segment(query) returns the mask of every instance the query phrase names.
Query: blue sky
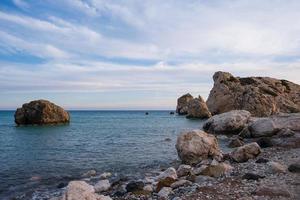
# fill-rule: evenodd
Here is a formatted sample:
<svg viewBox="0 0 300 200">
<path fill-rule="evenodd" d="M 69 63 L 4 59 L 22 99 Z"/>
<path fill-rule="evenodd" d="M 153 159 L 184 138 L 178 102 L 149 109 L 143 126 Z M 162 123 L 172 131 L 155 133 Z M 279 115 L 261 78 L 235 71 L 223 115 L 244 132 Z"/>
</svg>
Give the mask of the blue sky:
<svg viewBox="0 0 300 200">
<path fill-rule="evenodd" d="M 0 109 L 14 109 L 23 103 L 35 99 L 48 99 L 69 109 L 173 109 L 176 105 L 176 98 L 182 94 L 189 92 L 196 96 L 200 94 L 206 99 L 213 84 L 211 77 L 216 70 L 228 71 L 238 76 L 269 76 L 286 79 L 300 83 L 300 0 L 230 0 L 226 1 L 214 0 L 153 0 L 149 1 L 129 0 L 14 0 L 0 0 Z"/>
</svg>

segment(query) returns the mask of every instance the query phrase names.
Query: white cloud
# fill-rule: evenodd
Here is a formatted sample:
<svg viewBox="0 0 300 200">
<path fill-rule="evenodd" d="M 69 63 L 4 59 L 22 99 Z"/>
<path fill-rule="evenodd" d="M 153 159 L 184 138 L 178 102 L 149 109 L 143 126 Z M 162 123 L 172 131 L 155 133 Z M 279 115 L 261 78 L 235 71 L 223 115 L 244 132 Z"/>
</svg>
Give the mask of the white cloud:
<svg viewBox="0 0 300 200">
<path fill-rule="evenodd" d="M 17 6 L 23 9 L 25 9 L 29 8 L 29 4 L 27 3 L 23 0 L 13 0 L 13 3 Z"/>
</svg>

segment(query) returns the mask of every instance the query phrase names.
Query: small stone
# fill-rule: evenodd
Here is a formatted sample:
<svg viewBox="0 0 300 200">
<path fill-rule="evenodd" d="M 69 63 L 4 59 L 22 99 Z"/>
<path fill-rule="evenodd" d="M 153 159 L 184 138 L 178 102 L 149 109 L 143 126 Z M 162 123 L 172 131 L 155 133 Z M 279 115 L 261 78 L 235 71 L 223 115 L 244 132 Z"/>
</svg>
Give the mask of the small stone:
<svg viewBox="0 0 300 200">
<path fill-rule="evenodd" d="M 185 165 L 183 164 L 179 166 L 177 170 L 177 176 L 180 177 L 184 176 L 188 176 L 191 172 L 192 167 L 189 165 Z"/>
<path fill-rule="evenodd" d="M 260 158 L 256 160 L 256 163 L 265 163 L 269 162 L 269 160 L 265 158 Z"/>
<path fill-rule="evenodd" d="M 270 171 L 274 173 L 285 173 L 287 170 L 286 166 L 281 164 L 280 163 L 271 161 L 272 162 L 268 162 L 268 164 L 270 167 Z"/>
<path fill-rule="evenodd" d="M 88 171 L 83 174 L 82 173 L 82 177 L 87 178 L 97 175 L 95 174 L 97 173 L 96 170 L 90 170 Z"/>
<path fill-rule="evenodd" d="M 164 187 L 158 192 L 158 196 L 159 198 L 157 199 L 162 200 L 167 200 L 169 196 L 172 192 L 172 188 L 168 187 Z"/>
<path fill-rule="evenodd" d="M 133 181 L 129 182 L 126 186 L 126 191 L 129 192 L 133 192 L 141 190 L 143 190 L 144 185 L 143 181 Z"/>
<path fill-rule="evenodd" d="M 192 182 L 187 180 L 180 180 L 178 181 L 177 181 L 173 183 L 172 183 L 170 187 L 173 189 L 174 189 L 184 186 L 192 185 Z"/>
<path fill-rule="evenodd" d="M 100 175 L 100 179 L 107 179 L 111 177 L 113 175 L 109 172 L 105 172 Z"/>
<path fill-rule="evenodd" d="M 106 180 L 100 180 L 99 183 L 98 181 L 94 187 L 95 191 L 98 192 L 102 192 L 106 191 L 110 189 L 111 185 L 109 181 L 110 180 L 104 179 Z"/>
<path fill-rule="evenodd" d="M 152 191 L 153 193 L 153 189 L 152 185 L 145 185 L 143 188 L 143 190 L 151 193 Z"/>
<path fill-rule="evenodd" d="M 299 163 L 294 163 L 289 166 L 288 169 L 290 172 L 296 173 L 300 173 L 300 163 L 298 162 Z"/>
<path fill-rule="evenodd" d="M 265 176 L 257 175 L 259 174 L 250 173 L 246 173 L 245 176 L 244 174 L 242 178 L 244 179 L 251 180 L 258 180 L 262 178 L 265 178 Z"/>
</svg>

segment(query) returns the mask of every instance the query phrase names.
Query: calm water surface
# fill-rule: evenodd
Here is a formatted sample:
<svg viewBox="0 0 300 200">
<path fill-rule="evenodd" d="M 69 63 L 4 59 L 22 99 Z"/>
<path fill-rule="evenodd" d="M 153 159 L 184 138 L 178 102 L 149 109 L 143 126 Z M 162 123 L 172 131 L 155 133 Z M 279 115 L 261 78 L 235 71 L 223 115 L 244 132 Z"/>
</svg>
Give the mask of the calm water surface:
<svg viewBox="0 0 300 200">
<path fill-rule="evenodd" d="M 145 111 L 71 111 L 71 123 L 68 125 L 54 126 L 38 126 L 16 127 L 14 123 L 13 115 L 14 111 L 0 111 L 0 199 L 8 199 L 9 197 L 36 191 L 42 191 L 67 178 L 76 177 L 90 169 L 95 169 L 99 172 L 109 171 L 114 173 L 129 174 L 140 172 L 150 167 L 155 167 L 169 163 L 178 157 L 175 148 L 176 137 L 181 131 L 191 129 L 200 128 L 203 122 L 198 120 L 188 120 L 184 117 L 169 114 L 169 111 L 150 111 L 149 115 L 145 115 Z M 33 194 L 26 194 L 24 200 Z M 165 141 L 166 138 L 171 138 L 171 141 Z"/>
</svg>

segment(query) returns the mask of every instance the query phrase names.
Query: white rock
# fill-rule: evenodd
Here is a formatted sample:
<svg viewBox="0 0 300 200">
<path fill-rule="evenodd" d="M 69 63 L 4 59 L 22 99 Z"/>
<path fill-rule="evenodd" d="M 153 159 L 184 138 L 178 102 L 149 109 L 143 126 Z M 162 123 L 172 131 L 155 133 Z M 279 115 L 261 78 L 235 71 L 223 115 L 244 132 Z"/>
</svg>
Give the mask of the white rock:
<svg viewBox="0 0 300 200">
<path fill-rule="evenodd" d="M 83 181 L 71 181 L 68 185 L 62 199 L 65 200 L 99 200 L 96 198 L 100 197 L 95 193 L 94 187 L 90 185 Z"/>
<path fill-rule="evenodd" d="M 100 176 L 100 179 L 106 179 L 112 176 L 113 175 L 109 172 L 104 172 L 106 173 L 102 173 Z"/>
<path fill-rule="evenodd" d="M 177 139 L 176 147 L 179 158 L 181 159 L 183 163 L 188 164 L 196 164 L 208 158 L 214 158 L 219 159 L 223 156 L 219 148 L 217 140 L 215 136 L 207 133 L 201 130 L 194 130 L 192 131 L 184 132 L 179 135 Z"/>
<path fill-rule="evenodd" d="M 159 200 L 167 200 L 169 195 L 172 193 L 172 188 L 168 187 L 163 187 L 159 192 L 158 194 Z"/>
<path fill-rule="evenodd" d="M 101 192 L 106 191 L 110 189 L 111 185 L 109 181 L 110 180 L 104 179 L 106 180 L 102 180 L 98 181 L 94 187 L 95 191 L 97 192 Z"/>
<path fill-rule="evenodd" d="M 175 180 L 177 179 L 177 175 L 176 170 L 172 167 L 169 168 L 160 174 L 157 179 L 160 180 L 162 180 L 167 178 L 171 178 Z"/>
</svg>

